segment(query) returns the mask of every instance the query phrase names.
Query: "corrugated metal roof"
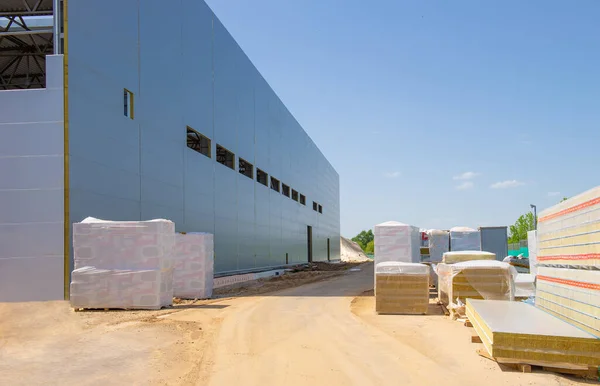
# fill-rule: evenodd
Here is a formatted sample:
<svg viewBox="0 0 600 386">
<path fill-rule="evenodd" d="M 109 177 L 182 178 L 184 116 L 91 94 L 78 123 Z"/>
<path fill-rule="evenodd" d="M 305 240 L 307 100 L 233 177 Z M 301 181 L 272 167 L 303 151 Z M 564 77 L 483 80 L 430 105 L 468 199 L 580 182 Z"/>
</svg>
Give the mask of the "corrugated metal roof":
<svg viewBox="0 0 600 386">
<path fill-rule="evenodd" d="M 36 14 L 44 14 L 51 15 L 53 7 L 53 0 L 0 0 L 0 14 L 5 13 L 25 13 L 36 12 Z"/>
</svg>

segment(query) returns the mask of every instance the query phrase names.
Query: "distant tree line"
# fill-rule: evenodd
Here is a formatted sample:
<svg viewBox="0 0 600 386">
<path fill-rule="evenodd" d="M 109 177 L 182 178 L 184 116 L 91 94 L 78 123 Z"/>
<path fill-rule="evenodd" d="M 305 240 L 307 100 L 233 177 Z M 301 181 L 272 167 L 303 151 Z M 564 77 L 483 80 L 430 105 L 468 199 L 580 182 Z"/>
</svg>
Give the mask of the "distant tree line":
<svg viewBox="0 0 600 386">
<path fill-rule="evenodd" d="M 353 241 L 357 243 L 365 253 L 370 254 L 374 254 L 374 235 L 372 230 L 367 231 L 363 230 L 356 236 L 351 239 Z"/>
<path fill-rule="evenodd" d="M 534 216 L 532 212 L 527 213 L 522 215 L 518 218 L 514 224 L 509 227 L 510 237 L 509 235 L 508 242 L 511 243 L 517 243 L 523 240 L 527 240 L 527 232 L 536 229 Z M 563 197 L 563 199 L 559 202 L 562 202 L 568 199 L 567 197 Z"/>
</svg>

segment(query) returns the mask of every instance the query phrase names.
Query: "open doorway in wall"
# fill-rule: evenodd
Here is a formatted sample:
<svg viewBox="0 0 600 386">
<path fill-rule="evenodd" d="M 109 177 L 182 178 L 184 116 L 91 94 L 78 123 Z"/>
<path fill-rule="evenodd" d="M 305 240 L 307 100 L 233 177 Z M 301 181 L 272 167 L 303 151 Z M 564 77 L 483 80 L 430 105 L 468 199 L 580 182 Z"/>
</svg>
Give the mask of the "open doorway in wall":
<svg viewBox="0 0 600 386">
<path fill-rule="evenodd" d="M 312 233 L 312 226 L 307 226 L 307 239 L 308 257 L 308 261 L 309 263 L 313 261 L 313 252 Z"/>
</svg>

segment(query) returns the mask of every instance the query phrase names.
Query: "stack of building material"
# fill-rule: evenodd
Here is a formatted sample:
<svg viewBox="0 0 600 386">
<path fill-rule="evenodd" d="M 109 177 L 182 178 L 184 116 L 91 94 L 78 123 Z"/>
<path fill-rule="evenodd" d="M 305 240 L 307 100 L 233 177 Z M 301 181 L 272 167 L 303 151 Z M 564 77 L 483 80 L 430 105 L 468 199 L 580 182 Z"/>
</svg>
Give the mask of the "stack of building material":
<svg viewBox="0 0 600 386">
<path fill-rule="evenodd" d="M 481 250 L 481 245 L 480 232 L 471 228 L 465 227 L 455 227 L 450 229 L 450 251 L 477 251 Z"/>
<path fill-rule="evenodd" d="M 485 260 L 495 260 L 496 256 L 494 253 L 482 251 L 453 251 L 451 252 L 447 252 L 443 254 L 442 261 L 443 263 L 450 264 L 464 262 L 468 261 Z"/>
<path fill-rule="evenodd" d="M 468 299 L 466 313 L 469 319 L 489 354 L 495 358 L 518 360 L 524 363 L 538 362 L 570 364 L 592 366 L 600 366 L 600 340 L 589 334 L 531 305 L 522 302 L 490 301 Z"/>
<path fill-rule="evenodd" d="M 73 224 L 74 269 L 70 288 L 70 301 L 73 308 L 85 308 L 158 309 L 172 304 L 173 292 L 173 269 L 174 223 L 167 220 L 116 222 L 87 218 L 82 222 Z"/>
<path fill-rule="evenodd" d="M 529 262 L 529 270 L 532 275 L 536 277 L 537 271 L 537 259 L 538 251 L 537 234 L 537 230 L 527 232 L 528 251 L 529 257 L 528 256 Z"/>
<path fill-rule="evenodd" d="M 531 274 L 517 273 L 514 279 L 515 285 L 515 295 L 514 293 L 515 300 L 519 301 L 527 299 L 535 295 L 536 288 L 535 285 L 535 276 Z"/>
<path fill-rule="evenodd" d="M 376 300 L 376 312 L 380 314 L 426 314 L 429 302 L 429 267 L 423 264 L 413 263 L 389 262 L 377 263 L 375 269 L 376 290 L 375 294 Z"/>
<path fill-rule="evenodd" d="M 375 250 L 375 254 L 374 258 L 375 264 L 388 261 L 412 263 L 420 263 L 420 232 L 419 228 L 398 222 L 390 221 L 375 226 L 374 238 Z"/>
<path fill-rule="evenodd" d="M 186 233 L 184 234 L 178 233 L 175 239 L 174 266 L 174 276 L 173 291 L 175 297 L 186 299 L 203 299 L 212 297 L 214 274 L 214 239 L 212 234 L 208 233 Z"/>
<path fill-rule="evenodd" d="M 430 260 L 436 262 L 441 262 L 444 254 L 449 251 L 450 244 L 449 233 L 448 231 L 438 230 L 432 229 L 427 232 L 428 236 L 429 250 Z"/>
<path fill-rule="evenodd" d="M 430 277 L 429 282 L 430 286 L 434 286 L 437 288 L 438 283 L 437 278 L 436 268 L 437 264 L 432 262 L 423 262 L 422 264 L 426 265 L 429 267 Z"/>
<path fill-rule="evenodd" d="M 539 267 L 537 277 L 536 306 L 600 338 L 600 271 L 591 270 Z"/>
<path fill-rule="evenodd" d="M 539 219 L 538 232 L 537 280 L 536 306 L 600 338 L 600 186 L 572 198 L 542 212 Z"/>
<path fill-rule="evenodd" d="M 506 263 L 493 260 L 477 260 L 451 264 L 441 263 L 437 265 L 438 283 L 438 296 L 440 301 L 448 307 L 454 314 L 463 315 L 467 298 L 474 299 L 509 300 L 514 300 L 514 277 L 516 273 L 513 267 Z"/>
</svg>

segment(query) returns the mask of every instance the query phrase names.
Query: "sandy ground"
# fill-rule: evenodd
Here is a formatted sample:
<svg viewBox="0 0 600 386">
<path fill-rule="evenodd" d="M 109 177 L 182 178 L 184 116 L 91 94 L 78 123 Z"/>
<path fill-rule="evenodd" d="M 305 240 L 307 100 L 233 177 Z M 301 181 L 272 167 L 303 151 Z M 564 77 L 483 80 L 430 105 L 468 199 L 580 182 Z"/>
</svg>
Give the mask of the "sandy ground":
<svg viewBox="0 0 600 386">
<path fill-rule="evenodd" d="M 543 372 L 524 374 L 506 370 L 476 354 L 475 349 L 480 345 L 470 343 L 471 330 L 443 315 L 435 304 L 430 307 L 432 316 L 379 316 L 375 314 L 372 293 L 372 263 L 360 265 L 361 270 L 330 272 L 338 277 L 321 277 L 318 282 L 279 291 L 177 305 L 171 309 L 154 311 L 73 312 L 65 302 L 0 304 L 0 385 L 113 385 L 179 384 L 188 385 L 426 385 L 571 385 L 585 383 L 580 380 Z"/>
</svg>

